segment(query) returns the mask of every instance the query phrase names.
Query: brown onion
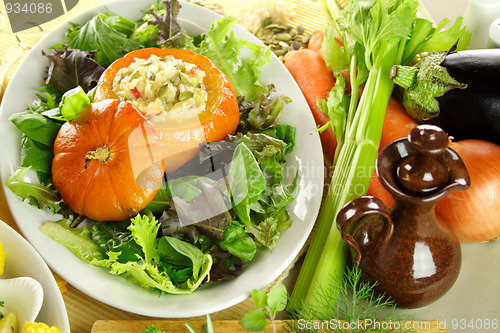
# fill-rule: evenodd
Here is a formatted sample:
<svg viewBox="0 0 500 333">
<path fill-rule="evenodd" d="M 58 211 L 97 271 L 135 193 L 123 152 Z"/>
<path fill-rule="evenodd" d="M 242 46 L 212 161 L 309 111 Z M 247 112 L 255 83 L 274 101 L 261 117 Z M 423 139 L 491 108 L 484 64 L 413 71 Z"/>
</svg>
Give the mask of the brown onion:
<svg viewBox="0 0 500 333">
<path fill-rule="evenodd" d="M 444 224 L 454 232 L 460 241 L 467 242 L 477 242 L 494 240 L 500 236 L 500 146 L 493 143 L 481 140 L 470 139 L 451 143 L 450 147 L 458 153 L 464 162 L 469 172 L 471 183 L 469 190 L 452 192 L 438 201 L 435 208 L 436 216 L 439 222 Z"/>
</svg>

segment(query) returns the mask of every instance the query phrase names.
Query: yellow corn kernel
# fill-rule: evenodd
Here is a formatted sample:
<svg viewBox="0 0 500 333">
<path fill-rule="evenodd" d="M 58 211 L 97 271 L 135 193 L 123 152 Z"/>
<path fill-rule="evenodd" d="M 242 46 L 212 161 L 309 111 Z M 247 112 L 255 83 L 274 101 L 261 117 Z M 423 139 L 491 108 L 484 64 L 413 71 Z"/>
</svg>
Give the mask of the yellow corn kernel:
<svg viewBox="0 0 500 333">
<path fill-rule="evenodd" d="M 50 327 L 47 324 L 39 322 L 25 322 L 23 326 L 23 328 L 22 333 L 60 333 L 57 327 L 54 326 Z"/>
<path fill-rule="evenodd" d="M 3 274 L 5 265 L 5 251 L 3 247 L 3 245 L 0 241 L 0 277 Z"/>
</svg>

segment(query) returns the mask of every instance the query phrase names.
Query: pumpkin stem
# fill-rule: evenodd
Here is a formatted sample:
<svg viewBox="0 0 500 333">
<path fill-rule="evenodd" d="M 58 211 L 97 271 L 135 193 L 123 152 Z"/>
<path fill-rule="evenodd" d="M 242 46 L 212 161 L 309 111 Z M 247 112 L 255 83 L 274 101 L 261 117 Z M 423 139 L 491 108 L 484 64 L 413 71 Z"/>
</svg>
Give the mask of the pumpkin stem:
<svg viewBox="0 0 500 333">
<path fill-rule="evenodd" d="M 85 156 L 85 166 L 83 167 L 87 168 L 90 161 L 94 159 L 98 160 L 102 162 L 106 162 L 110 155 L 110 150 L 107 146 L 97 147 L 95 151 L 88 151 L 86 155 Z"/>
</svg>

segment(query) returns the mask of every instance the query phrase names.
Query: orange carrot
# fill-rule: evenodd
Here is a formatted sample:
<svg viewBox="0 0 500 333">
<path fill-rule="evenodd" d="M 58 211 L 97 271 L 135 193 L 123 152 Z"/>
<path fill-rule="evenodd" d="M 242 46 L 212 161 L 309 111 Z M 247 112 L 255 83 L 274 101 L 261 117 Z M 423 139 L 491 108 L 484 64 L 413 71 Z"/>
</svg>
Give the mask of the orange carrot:
<svg viewBox="0 0 500 333">
<path fill-rule="evenodd" d="M 322 43 L 325 35 L 325 31 L 317 31 L 312 34 L 309 40 L 308 45 L 308 49 L 310 49 L 314 51 L 321 52 Z M 335 39 L 335 40 L 338 46 L 341 47 L 343 46 L 341 42 L 336 38 Z"/>
<path fill-rule="evenodd" d="M 380 150 L 392 142 L 402 138 L 406 138 L 411 130 L 419 124 L 406 112 L 406 111 L 403 105 L 395 98 L 391 97 L 388 104 L 386 111 L 381 138 L 380 146 Z"/>
<path fill-rule="evenodd" d="M 335 83 L 335 79 L 332 72 L 326 65 L 319 52 L 308 49 L 301 49 L 292 53 L 286 60 L 284 64 L 294 78 L 303 94 L 309 106 L 317 126 L 323 126 L 329 121 L 328 116 L 318 108 L 316 99 L 326 99 L 328 94 L 331 90 Z M 333 161 L 333 159 L 337 145 L 337 141 L 332 129 L 329 126 L 326 130 L 320 133 L 321 142 L 325 156 L 329 161 Z"/>
<path fill-rule="evenodd" d="M 406 111 L 402 104 L 395 98 L 391 97 L 389 101 L 384 120 L 379 151 L 392 142 L 402 138 L 406 138 L 411 130 L 419 124 L 406 112 Z M 368 188 L 367 196 L 368 195 L 374 196 L 383 201 L 387 208 L 390 208 L 394 203 L 394 199 L 390 193 L 383 187 L 375 172 L 374 173 Z"/>
<path fill-rule="evenodd" d="M 385 205 L 387 208 L 391 208 L 393 205 L 395 201 L 394 197 L 385 189 L 378 178 L 376 174 L 376 172 L 374 172 L 371 179 L 367 192 L 367 195 L 376 197 L 382 201 Z"/>
</svg>

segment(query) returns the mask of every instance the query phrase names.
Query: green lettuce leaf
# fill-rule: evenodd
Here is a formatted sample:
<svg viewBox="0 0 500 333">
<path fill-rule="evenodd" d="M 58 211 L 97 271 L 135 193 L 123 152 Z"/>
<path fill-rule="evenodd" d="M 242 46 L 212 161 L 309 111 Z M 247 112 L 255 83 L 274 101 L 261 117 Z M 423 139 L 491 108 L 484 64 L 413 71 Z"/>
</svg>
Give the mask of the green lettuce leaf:
<svg viewBox="0 0 500 333">
<path fill-rule="evenodd" d="M 268 48 L 245 40 L 236 38 L 230 30 L 237 20 L 226 16 L 211 24 L 211 29 L 202 35 L 202 42 L 198 48 L 195 47 L 195 51 L 211 59 L 217 67 L 228 77 L 234 88 L 237 96 L 244 96 L 250 102 L 256 100 L 261 94 L 265 94 L 269 88 L 259 83 L 259 79 L 261 72 L 261 67 L 270 61 L 272 51 Z M 250 56 L 244 56 L 244 51 L 249 51 L 253 54 Z"/>
<path fill-rule="evenodd" d="M 61 220 L 57 222 L 45 222 L 41 229 L 43 233 L 44 233 L 54 240 L 63 245 L 67 248 L 79 258 L 85 262 L 90 263 L 95 260 L 102 260 L 103 256 L 99 250 L 99 247 L 92 241 L 89 230 L 87 229 L 70 228 L 67 220 Z"/>
<path fill-rule="evenodd" d="M 119 275 L 137 284 L 146 289 L 158 290 L 162 292 L 174 294 L 185 294 L 193 292 L 196 289 L 205 281 L 209 279 L 209 273 L 212 266 L 212 257 L 208 254 L 201 253 L 201 250 L 190 244 L 174 238 L 167 238 L 161 241 L 161 255 L 159 247 L 160 242 L 157 237 L 160 225 L 156 219 L 151 215 L 138 215 L 131 220 L 129 228 L 135 241 L 141 248 L 144 256 L 137 255 L 137 261 L 129 261 L 125 263 L 120 262 L 119 257 L 122 252 L 107 252 L 108 258 L 91 260 L 91 264 L 109 268 L 111 273 Z M 174 271 L 170 262 L 163 262 L 161 259 L 169 258 L 169 255 L 173 255 L 178 259 L 183 256 L 189 258 L 192 269 L 191 275 L 187 280 L 181 284 L 175 284 L 169 276 L 167 271 Z M 164 243 L 168 240 L 168 244 Z"/>
<path fill-rule="evenodd" d="M 131 231 L 127 229 L 130 221 L 126 220 L 125 221 L 115 222 L 101 222 L 91 221 L 89 228 L 92 240 L 98 247 L 103 256 L 107 256 L 107 252 L 119 252 L 118 261 L 124 263 L 138 260 L 137 255 L 143 255 L 141 247 L 136 243 L 132 235 Z"/>
<path fill-rule="evenodd" d="M 231 226 L 224 231 L 224 240 L 218 243 L 221 248 L 222 249 L 239 258 L 246 260 L 251 260 L 256 252 L 256 244 L 250 235 L 246 232 L 244 227 L 236 223 L 232 223 Z"/>
<path fill-rule="evenodd" d="M 59 105 L 59 109 L 62 116 L 65 121 L 69 121 L 75 118 L 84 108 L 90 104 L 90 99 L 85 92 L 82 87 L 78 86 L 74 88 L 67 91 L 63 94 L 61 102 Z"/>
<path fill-rule="evenodd" d="M 37 207 L 40 209 L 50 209 L 53 214 L 60 213 L 65 216 L 69 216 L 69 210 L 62 205 L 63 202 L 54 188 L 50 185 L 40 185 L 24 181 L 23 178 L 30 168 L 28 167 L 16 170 L 11 177 L 8 178 L 5 185 L 13 192 L 23 200 L 27 201 L 32 205 Z"/>
<path fill-rule="evenodd" d="M 231 192 L 231 198 L 234 210 L 237 216 L 244 225 L 249 224 L 251 221 L 250 213 L 251 205 L 259 200 L 261 193 L 266 190 L 266 181 L 261 169 L 256 159 L 248 147 L 244 143 L 240 143 L 236 148 L 233 159 L 229 167 L 228 174 L 231 177 L 235 179 L 235 185 Z"/>
<path fill-rule="evenodd" d="M 97 63 L 105 68 L 117 59 L 134 50 L 141 48 L 141 44 L 129 38 L 124 34 L 108 25 L 99 14 L 82 26 L 78 25 L 74 25 L 67 34 L 67 43 L 73 48 L 85 51 L 95 51 L 94 57 Z"/>
</svg>

